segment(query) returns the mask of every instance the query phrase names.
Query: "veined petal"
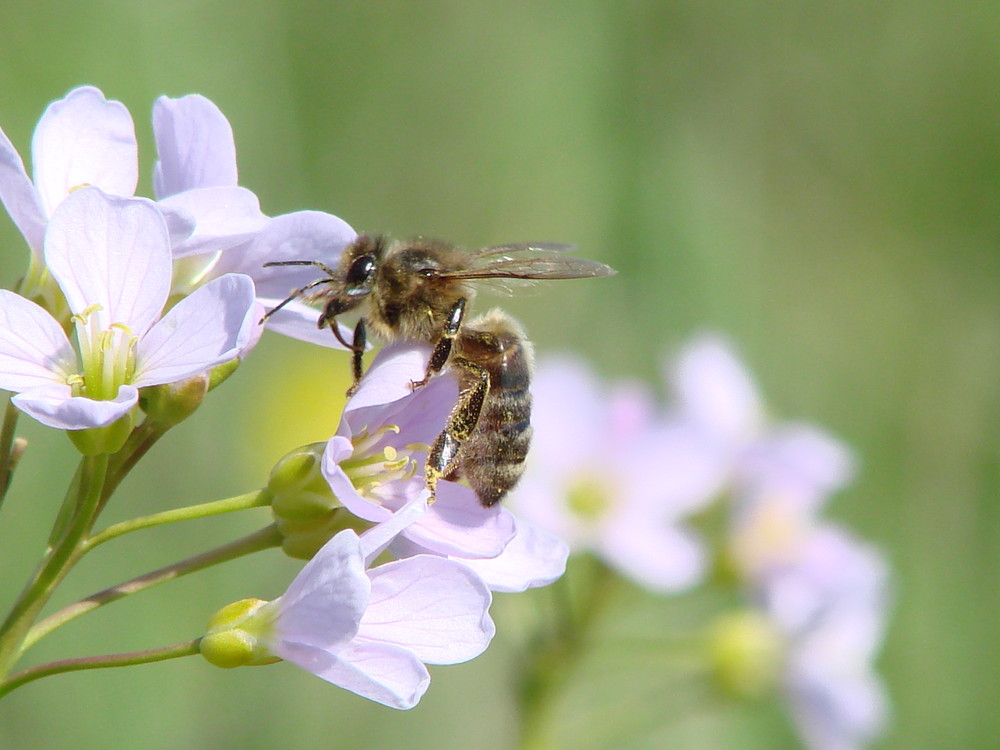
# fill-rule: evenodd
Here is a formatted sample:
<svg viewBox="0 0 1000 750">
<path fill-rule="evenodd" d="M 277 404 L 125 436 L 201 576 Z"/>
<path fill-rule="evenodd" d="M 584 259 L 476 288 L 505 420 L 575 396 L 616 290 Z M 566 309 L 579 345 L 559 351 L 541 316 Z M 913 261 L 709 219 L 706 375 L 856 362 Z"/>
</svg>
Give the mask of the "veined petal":
<svg viewBox="0 0 1000 750">
<path fill-rule="evenodd" d="M 51 103 L 36 127 L 32 143 L 32 157 L 36 187 L 47 214 L 51 216 L 59 204 L 74 190 L 84 185 L 92 185 L 112 195 L 129 196 L 134 195 L 138 172 L 138 157 L 133 123 L 129 112 L 120 102 L 107 100 L 99 89 L 89 86 L 73 89 L 64 99 Z"/>
<path fill-rule="evenodd" d="M 473 491 L 467 487 L 451 482 L 439 482 L 436 500 L 425 515 L 402 532 L 408 539 L 434 554 L 451 555 L 466 558 L 495 557 L 501 553 L 517 532 L 514 517 L 508 510 L 499 506 L 484 508 L 478 501 Z"/>
<path fill-rule="evenodd" d="M 0 129 L 0 199 L 17 227 L 21 232 L 35 256 L 41 258 L 46 220 L 46 213 L 38 194 L 24 167 L 22 159 L 6 135 Z"/>
<path fill-rule="evenodd" d="M 252 282 L 249 277 L 239 274 L 228 274 L 210 282 L 182 300 L 157 322 L 139 342 L 136 351 L 136 370 L 133 382 L 140 387 L 173 382 L 204 371 L 238 356 L 246 343 L 254 323 L 255 302 Z"/>
<path fill-rule="evenodd" d="M 280 613 L 276 626 L 277 637 L 283 642 L 302 644 L 335 651 L 346 645 L 355 635 L 369 599 L 371 584 L 365 572 L 365 562 L 360 540 L 351 529 L 339 533 L 323 546 L 299 573 L 281 598 Z"/>
<path fill-rule="evenodd" d="M 159 317 L 167 298 L 171 282 L 171 260 L 167 227 L 161 214 L 150 200 L 112 197 L 95 188 L 81 188 L 68 197 L 51 218 L 45 242 L 45 262 L 61 287 L 73 312 L 80 313 L 96 304 L 101 307 L 94 314 L 102 330 L 114 323 L 126 324 L 133 334 L 141 337 Z"/>
<path fill-rule="evenodd" d="M 492 591 L 507 592 L 521 592 L 531 588 L 548 585 L 564 575 L 570 548 L 562 539 L 522 519 L 516 518 L 517 534 L 497 557 L 481 559 L 460 559 L 462 563 L 471 568 L 487 585 Z"/>
<path fill-rule="evenodd" d="M 235 251 L 226 252 L 222 261 L 224 271 L 246 273 L 254 278 L 260 297 L 283 299 L 296 289 L 323 276 L 321 269 L 312 266 L 262 267 L 265 262 L 296 260 L 320 261 L 329 265 L 336 265 L 344 248 L 357 237 L 355 231 L 340 218 L 327 213 L 316 211 L 300 211 L 271 218 L 253 241 Z"/>
<path fill-rule="evenodd" d="M 43 424 L 57 429 L 76 430 L 107 426 L 126 415 L 138 403 L 138 390 L 130 385 L 121 385 L 115 400 L 95 400 L 83 397 L 72 397 L 70 386 L 64 385 L 47 385 L 25 391 L 12 398 L 12 403 L 19 409 Z"/>
<path fill-rule="evenodd" d="M 155 195 L 160 198 L 196 188 L 238 185 L 238 179 L 235 146 L 231 127 L 227 119 L 213 102 L 201 95 L 189 95 L 179 98 L 159 97 L 154 104 L 152 120 L 159 159 L 155 165 L 153 178 Z"/>
<path fill-rule="evenodd" d="M 255 194 L 244 188 L 232 186 L 198 188 L 175 194 L 163 199 L 158 203 L 164 208 L 194 217 L 195 227 L 192 235 L 182 242 L 173 246 L 174 258 L 229 249 L 250 239 L 267 224 L 268 218 L 260 211 L 259 202 Z"/>
<path fill-rule="evenodd" d="M 367 564 L 371 564 L 377 556 L 382 553 L 402 531 L 426 513 L 428 508 L 427 502 L 430 492 L 424 489 L 413 499 L 408 502 L 388 519 L 364 532 L 360 537 L 363 551 Z"/>
<path fill-rule="evenodd" d="M 49 313 L 38 305 L 10 291 L 0 289 L 0 388 L 17 392 L 40 386 L 54 384 L 65 384 L 68 376 L 78 370 L 76 355 L 61 326 Z"/>
<path fill-rule="evenodd" d="M 349 439 L 341 435 L 335 435 L 327 442 L 322 459 L 321 470 L 335 497 L 354 515 L 365 520 L 378 523 L 388 520 L 392 514 L 391 510 L 363 497 L 358 493 L 351 480 L 340 466 L 341 462 L 353 456 L 353 445 Z"/>
<path fill-rule="evenodd" d="M 368 574 L 372 582 L 371 601 L 362 618 L 358 638 L 400 645 L 411 651 L 423 662 L 437 664 L 454 664 L 474 658 L 484 651 L 495 633 L 495 627 L 487 612 L 493 598 L 486 584 L 468 567 L 445 558 L 426 555 L 419 555 L 372 568 Z"/>
<path fill-rule="evenodd" d="M 393 708 L 408 709 L 416 705 L 429 685 L 430 676 L 424 664 L 412 653 L 401 647 L 383 643 L 356 642 L 335 655 L 296 644 L 285 644 L 280 654 L 283 658 L 311 672 L 324 680 L 353 692 L 363 697 Z"/>
</svg>

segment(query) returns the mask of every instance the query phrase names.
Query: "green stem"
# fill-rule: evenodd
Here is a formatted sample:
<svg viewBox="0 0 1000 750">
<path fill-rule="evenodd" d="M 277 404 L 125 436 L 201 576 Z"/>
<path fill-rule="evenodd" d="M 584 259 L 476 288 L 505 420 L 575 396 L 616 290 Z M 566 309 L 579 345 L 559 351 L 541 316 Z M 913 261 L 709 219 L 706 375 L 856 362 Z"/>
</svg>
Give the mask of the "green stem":
<svg viewBox="0 0 1000 750">
<path fill-rule="evenodd" d="M 108 467 L 108 455 L 82 457 L 78 497 L 74 515 L 61 539 L 46 555 L 33 578 L 17 600 L 0 630 L 0 679 L 6 676 L 21 650 L 21 645 L 26 634 L 55 589 L 67 574 L 81 555 L 80 543 L 90 530 L 95 519 L 103 489 Z"/>
<path fill-rule="evenodd" d="M 186 642 L 156 649 L 124 653 L 70 659 L 55 661 L 29 668 L 14 675 L 8 680 L 0 684 L 0 698 L 20 687 L 43 677 L 75 671 L 104 668 L 129 666 L 157 662 L 199 653 L 200 638 Z"/>
<path fill-rule="evenodd" d="M 0 506 L 2 504 L 10 485 L 14 471 L 23 449 L 18 451 L 14 443 L 16 425 L 20 411 L 12 404 L 12 394 L 8 393 L 2 428 L 0 428 Z"/>
<path fill-rule="evenodd" d="M 100 500 L 100 510 L 104 507 L 120 483 L 130 472 L 138 462 L 170 428 L 157 422 L 146 420 L 134 428 L 123 446 L 114 456 L 108 472 L 108 476 L 104 491 Z"/>
<path fill-rule="evenodd" d="M 82 552 L 88 552 L 99 545 L 124 534 L 139 530 L 167 524 L 207 517 L 269 505 L 271 495 L 265 489 L 221 500 L 170 510 L 117 523 L 90 537 L 82 543 Z"/>
<path fill-rule="evenodd" d="M 591 642 L 594 628 L 609 603 L 618 578 L 600 561 L 592 560 L 593 568 L 584 600 L 574 611 L 566 591 L 553 593 L 561 598 L 558 625 L 555 633 L 546 641 L 542 641 L 527 658 L 520 691 L 521 719 L 520 750 L 547 750 L 557 746 L 551 735 L 551 716 L 556 698 L 569 680 Z M 566 587 L 570 582 L 565 578 L 554 585 L 554 590 Z"/>
<path fill-rule="evenodd" d="M 283 538 L 274 523 L 260 530 L 230 543 L 137 577 L 89 596 L 54 613 L 40 622 L 28 632 L 23 642 L 22 653 L 54 630 L 70 621 L 99 607 L 127 596 L 188 574 L 256 552 L 281 545 Z"/>
</svg>

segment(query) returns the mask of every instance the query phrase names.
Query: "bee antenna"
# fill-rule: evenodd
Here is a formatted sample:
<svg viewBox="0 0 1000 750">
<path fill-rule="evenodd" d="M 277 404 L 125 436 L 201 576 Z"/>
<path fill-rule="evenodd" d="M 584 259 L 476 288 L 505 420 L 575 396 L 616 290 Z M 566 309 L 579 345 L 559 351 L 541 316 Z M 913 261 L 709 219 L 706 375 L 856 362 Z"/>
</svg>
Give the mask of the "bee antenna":
<svg viewBox="0 0 1000 750">
<path fill-rule="evenodd" d="M 259 324 L 263 325 L 270 317 L 288 304 L 301 296 L 310 289 L 320 285 L 337 281 L 333 278 L 323 278 L 314 281 L 293 291 L 290 295 L 273 308 L 267 311 L 264 316 L 260 319 Z M 264 265 L 304 265 L 313 263 L 285 262 L 278 263 L 269 263 Z"/>
</svg>

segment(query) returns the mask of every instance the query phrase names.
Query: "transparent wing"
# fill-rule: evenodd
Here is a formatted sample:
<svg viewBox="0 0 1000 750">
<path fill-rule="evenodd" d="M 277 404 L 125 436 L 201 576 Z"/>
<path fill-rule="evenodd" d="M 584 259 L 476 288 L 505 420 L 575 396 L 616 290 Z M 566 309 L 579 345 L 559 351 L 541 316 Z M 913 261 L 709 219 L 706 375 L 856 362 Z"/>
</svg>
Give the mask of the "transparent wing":
<svg viewBox="0 0 1000 750">
<path fill-rule="evenodd" d="M 573 246 L 549 244 L 525 244 L 521 245 L 503 245 L 483 249 L 472 254 L 467 268 L 442 273 L 442 278 L 462 280 L 488 279 L 531 280 L 545 280 L 600 277 L 614 275 L 615 271 L 605 264 L 564 254 Z"/>
<path fill-rule="evenodd" d="M 471 252 L 470 256 L 474 258 L 485 257 L 496 255 L 506 255 L 522 253 L 564 253 L 575 249 L 575 245 L 564 243 L 512 243 L 486 247 Z"/>
</svg>

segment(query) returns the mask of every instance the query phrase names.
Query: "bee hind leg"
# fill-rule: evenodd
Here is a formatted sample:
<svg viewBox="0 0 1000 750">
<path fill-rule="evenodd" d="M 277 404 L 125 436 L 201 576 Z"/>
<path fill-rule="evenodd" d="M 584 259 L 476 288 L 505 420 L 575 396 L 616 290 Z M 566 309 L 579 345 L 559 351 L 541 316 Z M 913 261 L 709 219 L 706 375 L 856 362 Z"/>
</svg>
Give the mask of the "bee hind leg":
<svg viewBox="0 0 1000 750">
<path fill-rule="evenodd" d="M 462 371 L 462 385 L 458 400 L 449 415 L 443 430 L 436 438 L 429 453 L 425 468 L 425 483 L 431 494 L 428 502 L 434 502 L 437 482 L 444 478 L 451 478 L 457 475 L 457 465 L 462 446 L 476 428 L 490 389 L 490 380 L 488 371 L 481 366 L 463 357 L 456 357 L 451 363 Z"/>
</svg>

